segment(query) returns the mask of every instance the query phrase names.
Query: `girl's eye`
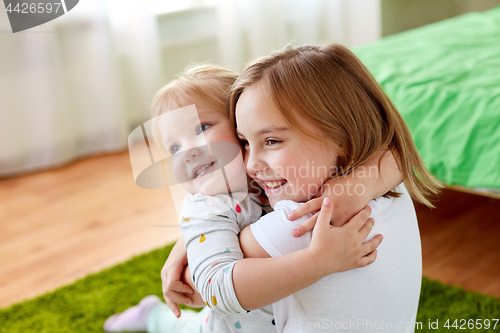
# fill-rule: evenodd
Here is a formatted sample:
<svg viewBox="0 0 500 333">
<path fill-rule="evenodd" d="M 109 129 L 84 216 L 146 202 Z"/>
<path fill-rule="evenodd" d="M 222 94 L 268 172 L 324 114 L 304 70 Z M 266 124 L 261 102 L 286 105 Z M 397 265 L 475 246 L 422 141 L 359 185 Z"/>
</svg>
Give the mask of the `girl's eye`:
<svg viewBox="0 0 500 333">
<path fill-rule="evenodd" d="M 266 139 L 266 146 L 272 146 L 277 144 L 281 142 L 281 141 L 273 139 Z"/>
<path fill-rule="evenodd" d="M 208 129 L 211 125 L 212 124 L 204 124 L 200 125 L 197 129 L 197 134 L 200 134 Z"/>
<path fill-rule="evenodd" d="M 170 154 L 173 155 L 178 152 L 181 148 L 181 147 L 182 146 L 178 145 L 175 144 L 171 146 L 169 150 Z"/>
</svg>

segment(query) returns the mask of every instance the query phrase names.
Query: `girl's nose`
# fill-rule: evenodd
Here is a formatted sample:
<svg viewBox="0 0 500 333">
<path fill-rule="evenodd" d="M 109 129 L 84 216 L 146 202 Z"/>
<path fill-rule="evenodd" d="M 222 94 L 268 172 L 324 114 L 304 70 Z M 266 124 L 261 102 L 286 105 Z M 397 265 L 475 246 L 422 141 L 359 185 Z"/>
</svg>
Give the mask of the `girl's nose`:
<svg viewBox="0 0 500 333">
<path fill-rule="evenodd" d="M 182 152 L 184 162 L 189 162 L 194 159 L 201 154 L 201 147 L 195 147 Z"/>
<path fill-rule="evenodd" d="M 247 172 L 251 175 L 255 175 L 261 172 L 262 172 L 263 168 L 264 168 L 264 164 L 261 158 L 258 153 L 259 152 L 252 151 L 248 151 L 248 149 L 245 153 L 245 164 Z"/>
<path fill-rule="evenodd" d="M 183 160 L 186 162 L 190 161 L 208 150 L 207 143 L 203 135 L 200 135 L 196 137 L 185 138 L 181 143 L 182 147 L 181 151 Z"/>
</svg>

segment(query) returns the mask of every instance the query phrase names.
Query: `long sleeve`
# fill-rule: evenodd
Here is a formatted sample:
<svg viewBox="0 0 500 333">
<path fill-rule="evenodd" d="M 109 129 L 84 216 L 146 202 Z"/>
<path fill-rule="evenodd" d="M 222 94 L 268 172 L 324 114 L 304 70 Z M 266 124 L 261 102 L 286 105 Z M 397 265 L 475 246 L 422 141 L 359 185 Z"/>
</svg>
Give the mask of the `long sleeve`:
<svg viewBox="0 0 500 333">
<path fill-rule="evenodd" d="M 188 260 L 192 275 L 193 281 L 199 293 L 209 307 L 218 312 L 226 314 L 248 313 L 241 307 L 235 294 L 232 279 L 232 272 L 234 264 L 238 261 L 243 259 L 243 254 L 240 248 L 238 236 L 241 228 L 258 219 L 262 210 L 253 198 L 249 197 L 240 203 L 236 203 L 226 195 L 207 196 L 200 194 L 187 196 L 181 208 L 181 226 L 186 245 Z"/>
</svg>

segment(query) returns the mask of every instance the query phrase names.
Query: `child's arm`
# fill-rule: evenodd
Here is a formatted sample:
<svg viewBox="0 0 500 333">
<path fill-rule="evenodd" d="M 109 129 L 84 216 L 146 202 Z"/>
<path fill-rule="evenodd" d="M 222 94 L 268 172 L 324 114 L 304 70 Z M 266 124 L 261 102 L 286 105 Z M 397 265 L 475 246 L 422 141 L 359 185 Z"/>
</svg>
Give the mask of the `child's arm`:
<svg viewBox="0 0 500 333">
<path fill-rule="evenodd" d="M 184 238 L 180 237 L 171 251 L 161 271 L 162 287 L 163 295 L 167 305 L 168 305 L 173 312 L 175 316 L 179 318 L 181 314 L 178 304 L 183 304 L 190 305 L 191 301 L 190 297 L 194 294 L 195 289 L 182 281 L 182 277 L 185 272 L 185 268 L 187 267 L 187 254 L 186 254 Z"/>
<path fill-rule="evenodd" d="M 250 226 L 246 226 L 241 232 L 239 238 L 240 244 L 243 254 L 245 258 L 270 258 L 271 256 L 262 248 L 253 235 Z"/>
<path fill-rule="evenodd" d="M 190 300 L 188 305 L 191 307 L 196 308 L 200 308 L 205 306 L 205 303 L 202 298 L 200 294 L 197 292 L 195 287 L 192 281 L 191 274 L 189 267 L 190 266 L 185 266 L 182 278 L 182 282 L 190 286 L 194 292 L 193 294 L 187 295 L 187 297 L 191 299 Z"/>
<path fill-rule="evenodd" d="M 367 189 L 376 189 L 373 191 L 366 191 L 364 196 L 353 198 L 346 195 L 342 196 L 333 196 L 335 208 L 331 218 L 342 224 L 374 198 L 382 195 L 399 184 L 402 180 L 402 177 L 394 157 L 390 151 L 385 151 L 375 156 L 365 163 L 365 175 L 361 174 L 361 169 L 354 170 L 352 174 L 346 177 L 341 177 L 332 181 L 340 183 L 347 187 L 350 181 L 352 191 L 356 184 L 364 182 Z M 249 229 L 243 231 L 240 236 L 241 246 L 244 253 L 250 257 L 270 257 L 258 244 Z M 303 205 L 295 211 L 295 219 L 300 212 L 302 216 L 310 211 L 314 211 L 319 209 L 318 204 L 320 205 L 321 199 L 313 199 L 317 206 L 311 207 L 311 201 L 307 204 Z M 377 177 L 378 173 L 370 172 L 374 167 L 378 167 L 379 159 L 381 164 L 380 173 L 380 177 Z M 311 230 L 314 225 L 310 220 L 301 226 L 309 225 L 308 229 Z M 187 295 L 183 295 L 177 293 L 173 296 L 182 295 L 187 300 L 190 296 L 190 292 L 186 291 Z M 266 306 L 274 301 L 265 301 L 261 303 Z M 238 295 L 238 299 L 242 298 L 245 306 L 245 296 Z M 290 266 L 294 265 L 292 257 L 284 256 L 290 258 Z M 284 298 L 295 291 L 285 292 Z M 271 273 L 272 277 L 278 277 L 280 273 L 278 270 L 277 275 Z M 249 263 L 242 264 L 238 264 L 240 268 Z M 301 233 L 308 231 L 303 227 Z M 213 285 L 217 287 L 217 279 Z M 263 268 L 259 263 L 257 268 Z M 199 281 L 202 283 L 208 283 L 205 281 Z M 307 286 L 315 282 L 309 282 Z M 369 186 L 370 182 L 375 185 Z M 178 310 L 177 304 L 175 304 L 176 309 Z M 275 297 L 270 294 L 271 298 Z"/>
<path fill-rule="evenodd" d="M 306 214 L 319 210 L 323 199 L 328 196 L 332 199 L 335 207 L 332 217 L 332 225 L 336 226 L 340 226 L 345 223 L 372 200 L 381 196 L 397 186 L 404 180 L 395 158 L 391 150 L 386 149 L 376 155 L 354 170 L 349 175 L 328 180 L 322 188 L 323 192 L 320 198 L 312 199 L 289 214 L 289 219 L 294 220 Z M 309 231 L 313 228 L 317 215 L 315 215 L 293 230 L 293 236 L 298 237 Z"/>
<path fill-rule="evenodd" d="M 381 243 L 381 235 L 362 245 L 373 225 L 370 221 L 362 228 L 369 216 L 369 209 L 363 210 L 355 219 L 358 223 L 348 223 L 345 227 L 337 228 L 332 232 L 320 231 L 325 235 L 313 237 L 309 249 L 306 245 L 298 247 L 299 251 L 278 258 L 256 259 L 244 259 L 238 236 L 240 230 L 236 222 L 238 218 L 236 210 L 227 210 L 227 203 L 220 197 L 215 196 L 213 202 L 207 206 L 196 203 L 192 206 L 182 204 L 186 214 L 182 214 L 184 218 L 180 221 L 184 239 L 187 245 L 189 266 L 193 275 L 192 280 L 203 299 L 212 310 L 227 314 L 243 313 L 272 303 L 316 282 L 323 277 L 337 271 L 346 270 L 367 265 L 375 260 L 376 252 L 371 252 Z M 296 227 L 294 223 L 287 220 L 285 216 L 280 216 L 287 226 Z M 260 219 L 273 219 L 273 212 Z M 255 202 L 256 207 L 261 210 L 260 206 Z M 293 281 L 290 280 L 290 275 L 294 277 Z M 286 234 L 291 234 L 291 228 Z M 315 259 L 322 258 L 322 262 Z M 209 210 L 211 215 L 206 215 Z M 356 227 L 361 222 L 361 226 Z"/>
<path fill-rule="evenodd" d="M 330 204 L 322 207 L 309 247 L 292 253 L 272 258 L 261 259 L 268 256 L 256 240 L 248 226 L 240 233 L 240 243 L 245 256 L 256 256 L 261 258 L 252 258 L 241 260 L 233 268 L 233 284 L 236 295 L 241 306 L 248 310 L 256 309 L 275 302 L 309 286 L 322 278 L 335 272 L 339 272 L 365 266 L 373 262 L 376 257 L 376 249 L 382 240 L 382 236 L 378 235 L 368 242 L 363 243 L 373 227 L 373 219 L 368 219 L 371 210 L 368 206 L 342 227 L 331 227 L 330 222 L 333 207 L 329 198 Z M 271 219 L 268 223 L 273 223 L 272 214 L 268 214 Z"/>
</svg>

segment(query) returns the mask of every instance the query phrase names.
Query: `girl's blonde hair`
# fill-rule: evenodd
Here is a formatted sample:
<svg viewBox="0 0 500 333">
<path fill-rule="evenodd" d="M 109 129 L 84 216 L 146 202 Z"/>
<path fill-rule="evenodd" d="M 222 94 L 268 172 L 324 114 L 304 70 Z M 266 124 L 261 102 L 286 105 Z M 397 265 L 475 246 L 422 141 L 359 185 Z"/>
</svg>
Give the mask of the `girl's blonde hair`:
<svg viewBox="0 0 500 333">
<path fill-rule="evenodd" d="M 403 119 L 377 82 L 357 57 L 345 47 L 335 44 L 319 46 L 304 45 L 299 47 L 290 46 L 254 61 L 248 66 L 236 81 L 231 92 L 229 104 L 231 122 L 236 125 L 235 112 L 237 101 L 245 89 L 257 83 L 261 85 L 261 90 L 272 106 L 277 110 L 288 125 L 309 137 L 331 145 L 338 155 L 338 167 L 348 173 L 387 147 L 393 152 L 405 179 L 405 184 L 411 196 L 417 201 L 429 207 L 434 207 L 428 198 L 433 194 L 437 194 L 441 185 L 426 169 Z M 319 137 L 302 124 L 306 120 L 323 133 L 324 137 Z M 398 196 L 396 192 L 390 191 L 385 196 Z"/>
<path fill-rule="evenodd" d="M 163 113 L 194 104 L 197 106 L 203 106 L 218 111 L 227 115 L 227 105 L 230 88 L 239 75 L 235 72 L 218 66 L 210 65 L 196 65 L 188 68 L 183 72 L 173 81 L 161 88 L 154 97 L 151 106 L 151 111 L 153 118 L 152 132 L 155 142 L 164 150 L 157 122 L 153 120 Z"/>
<path fill-rule="evenodd" d="M 210 65 L 196 65 L 198 66 L 189 67 L 183 72 L 173 81 L 161 88 L 154 97 L 151 106 L 152 116 L 157 116 L 167 111 L 193 104 L 202 105 L 226 113 L 227 111 L 227 100 L 230 92 L 230 88 L 239 75 L 235 72 L 218 66 Z"/>
</svg>

